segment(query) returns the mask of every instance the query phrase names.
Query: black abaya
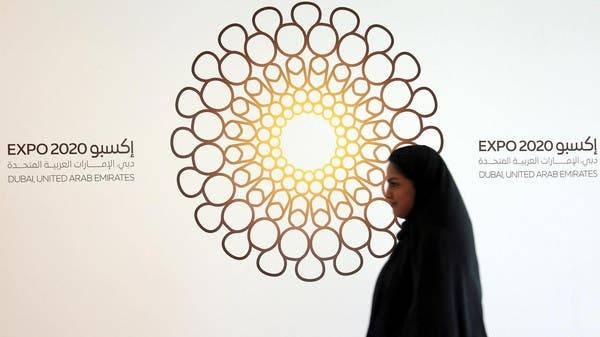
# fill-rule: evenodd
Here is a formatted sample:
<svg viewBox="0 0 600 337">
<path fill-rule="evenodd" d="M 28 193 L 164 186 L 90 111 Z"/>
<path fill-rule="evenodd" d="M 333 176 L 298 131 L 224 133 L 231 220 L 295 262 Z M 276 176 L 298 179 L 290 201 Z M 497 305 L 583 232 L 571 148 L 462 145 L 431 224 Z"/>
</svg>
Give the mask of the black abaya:
<svg viewBox="0 0 600 337">
<path fill-rule="evenodd" d="M 389 160 L 405 177 L 412 181 L 416 192 L 414 205 L 398 235 L 398 243 L 381 271 L 375 287 L 370 322 L 366 337 L 486 337 L 486 333 L 483 320 L 479 271 L 470 219 L 458 190 L 443 160 L 435 151 L 425 146 L 416 145 L 400 148 L 392 153 Z"/>
</svg>

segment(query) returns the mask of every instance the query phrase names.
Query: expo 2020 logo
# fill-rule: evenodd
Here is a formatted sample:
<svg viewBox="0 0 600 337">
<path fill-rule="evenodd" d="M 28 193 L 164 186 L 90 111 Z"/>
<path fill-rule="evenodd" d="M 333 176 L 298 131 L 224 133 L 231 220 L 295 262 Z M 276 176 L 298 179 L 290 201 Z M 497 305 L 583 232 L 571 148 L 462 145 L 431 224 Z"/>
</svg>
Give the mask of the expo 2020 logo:
<svg viewBox="0 0 600 337">
<path fill-rule="evenodd" d="M 392 52 L 395 38 L 386 27 L 376 24 L 361 29 L 358 14 L 350 8 L 337 7 L 326 17 L 319 6 L 310 2 L 300 2 L 292 7 L 288 16 L 275 7 L 263 7 L 253 14 L 251 28 L 235 23 L 224 27 L 217 38 L 221 51 L 203 51 L 193 61 L 192 74 L 199 83 L 180 90 L 175 103 L 176 111 L 187 123 L 171 132 L 171 147 L 174 154 L 188 163 L 177 174 L 178 188 L 183 195 L 199 202 L 194 214 L 196 223 L 204 232 L 221 234 L 223 251 L 233 258 L 241 260 L 253 256 L 260 271 L 269 276 L 280 276 L 292 265 L 298 278 L 305 281 L 318 281 L 331 269 L 342 275 L 350 275 L 361 269 L 364 254 L 380 257 L 388 255 L 394 246 L 397 221 L 382 195 L 387 158 L 394 148 L 419 142 L 441 151 L 444 138 L 439 128 L 423 123 L 437 111 L 437 101 L 431 89 L 415 85 L 421 69 L 415 57 L 407 52 Z"/>
</svg>

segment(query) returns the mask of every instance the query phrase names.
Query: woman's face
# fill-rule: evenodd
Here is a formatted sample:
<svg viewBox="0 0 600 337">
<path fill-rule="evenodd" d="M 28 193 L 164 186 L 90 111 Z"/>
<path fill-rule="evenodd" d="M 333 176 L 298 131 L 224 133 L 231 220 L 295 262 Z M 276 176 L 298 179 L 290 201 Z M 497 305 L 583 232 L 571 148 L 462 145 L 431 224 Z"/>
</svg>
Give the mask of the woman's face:
<svg viewBox="0 0 600 337">
<path fill-rule="evenodd" d="M 389 163 L 387 168 L 386 177 L 387 189 L 386 187 L 384 196 L 390 204 L 396 217 L 405 218 L 410 212 L 413 207 L 415 198 L 415 189 L 412 181 L 408 179 L 395 168 L 394 164 Z"/>
</svg>

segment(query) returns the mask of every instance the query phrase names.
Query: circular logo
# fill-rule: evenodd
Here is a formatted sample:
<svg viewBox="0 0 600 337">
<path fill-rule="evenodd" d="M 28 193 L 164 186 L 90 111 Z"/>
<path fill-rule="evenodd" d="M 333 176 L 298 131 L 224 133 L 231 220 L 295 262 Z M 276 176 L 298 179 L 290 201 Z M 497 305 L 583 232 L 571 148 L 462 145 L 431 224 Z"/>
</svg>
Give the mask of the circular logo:
<svg viewBox="0 0 600 337">
<path fill-rule="evenodd" d="M 420 143 L 441 151 L 444 137 L 438 127 L 424 123 L 437 111 L 437 102 L 432 89 L 416 85 L 421 66 L 413 55 L 404 51 L 394 52 L 394 37 L 386 27 L 376 24 L 361 28 L 358 14 L 350 8 L 337 7 L 327 17 L 315 3 L 299 2 L 285 15 L 276 7 L 264 7 L 254 12 L 251 28 L 234 22 L 222 29 L 218 37 L 220 51 L 203 51 L 193 60 L 192 73 L 198 83 L 180 90 L 175 103 L 176 110 L 186 123 L 172 132 L 171 147 L 174 154 L 188 162 L 177 174 L 178 188 L 183 195 L 199 202 L 194 214 L 197 225 L 207 233 L 221 233 L 223 252 L 236 259 L 255 258 L 258 269 L 266 275 L 279 276 L 292 266 L 297 277 L 304 281 L 319 281 L 329 269 L 346 276 L 355 273 L 362 267 L 364 254 L 379 257 L 389 255 L 395 243 L 394 226 L 398 224 L 382 195 L 387 159 L 393 149 L 409 144 Z"/>
</svg>

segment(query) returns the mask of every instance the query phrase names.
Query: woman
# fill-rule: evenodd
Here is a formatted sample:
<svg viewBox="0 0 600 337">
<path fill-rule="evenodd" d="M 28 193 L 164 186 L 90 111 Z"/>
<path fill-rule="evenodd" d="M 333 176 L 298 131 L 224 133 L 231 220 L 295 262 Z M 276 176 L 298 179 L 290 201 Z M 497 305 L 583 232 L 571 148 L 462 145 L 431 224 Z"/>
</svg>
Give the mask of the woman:
<svg viewBox="0 0 600 337">
<path fill-rule="evenodd" d="M 470 219 L 456 185 L 442 158 L 433 150 L 426 146 L 416 145 L 399 148 L 390 155 L 386 178 L 388 185 L 384 195 L 392 207 L 395 216 L 405 219 L 398 237 L 399 241 L 379 275 L 374 293 L 368 337 L 486 337 L 481 304 L 481 291 L 478 267 Z"/>
</svg>

